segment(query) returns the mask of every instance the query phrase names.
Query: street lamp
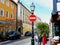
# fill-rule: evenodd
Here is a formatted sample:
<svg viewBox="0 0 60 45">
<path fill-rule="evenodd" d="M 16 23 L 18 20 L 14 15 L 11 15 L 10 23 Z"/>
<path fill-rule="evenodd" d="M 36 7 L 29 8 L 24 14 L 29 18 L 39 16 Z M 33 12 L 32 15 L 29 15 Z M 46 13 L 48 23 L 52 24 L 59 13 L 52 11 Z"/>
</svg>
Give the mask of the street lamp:
<svg viewBox="0 0 60 45">
<path fill-rule="evenodd" d="M 35 7 L 34 3 L 32 3 L 30 7 L 31 11 L 31 13 L 34 13 Z"/>
<path fill-rule="evenodd" d="M 31 45 L 34 45 L 34 22 L 32 22 L 32 34 Z M 33 2 L 30 7 L 31 9 L 31 14 L 34 14 L 35 6 Z"/>
</svg>

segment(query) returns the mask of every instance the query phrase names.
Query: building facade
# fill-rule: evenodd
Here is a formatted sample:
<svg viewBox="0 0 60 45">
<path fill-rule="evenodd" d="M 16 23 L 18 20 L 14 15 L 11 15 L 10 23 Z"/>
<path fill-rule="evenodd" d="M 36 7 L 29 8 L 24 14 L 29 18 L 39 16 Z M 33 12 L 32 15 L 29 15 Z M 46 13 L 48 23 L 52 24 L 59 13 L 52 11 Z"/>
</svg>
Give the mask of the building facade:
<svg viewBox="0 0 60 45">
<path fill-rule="evenodd" d="M 19 10 L 18 15 L 18 19 L 20 23 L 22 22 L 22 24 L 20 26 L 17 27 L 19 28 L 23 27 L 23 29 L 21 30 L 24 35 L 27 31 L 30 31 L 31 33 L 32 29 L 32 24 L 29 20 L 29 17 L 31 13 L 19 0 L 18 2 L 18 12 Z M 19 23 L 17 24 L 19 25 Z M 21 22 L 20 22 L 20 21 L 21 21 Z"/>
<path fill-rule="evenodd" d="M 17 5 L 14 1 L 10 0 L 0 0 L 0 31 L 6 32 L 7 31 L 12 31 L 16 30 L 16 19 L 17 9 Z"/>
</svg>

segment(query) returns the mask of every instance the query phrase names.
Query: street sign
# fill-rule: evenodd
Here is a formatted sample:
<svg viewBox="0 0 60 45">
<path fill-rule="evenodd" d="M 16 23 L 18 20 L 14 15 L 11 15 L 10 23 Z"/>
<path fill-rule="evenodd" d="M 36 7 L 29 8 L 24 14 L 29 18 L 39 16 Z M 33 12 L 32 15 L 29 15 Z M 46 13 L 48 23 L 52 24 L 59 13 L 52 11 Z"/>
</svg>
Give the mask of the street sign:
<svg viewBox="0 0 60 45">
<path fill-rule="evenodd" d="M 33 14 L 32 13 L 29 17 L 29 19 L 31 22 L 35 22 L 36 20 L 36 16 Z"/>
</svg>

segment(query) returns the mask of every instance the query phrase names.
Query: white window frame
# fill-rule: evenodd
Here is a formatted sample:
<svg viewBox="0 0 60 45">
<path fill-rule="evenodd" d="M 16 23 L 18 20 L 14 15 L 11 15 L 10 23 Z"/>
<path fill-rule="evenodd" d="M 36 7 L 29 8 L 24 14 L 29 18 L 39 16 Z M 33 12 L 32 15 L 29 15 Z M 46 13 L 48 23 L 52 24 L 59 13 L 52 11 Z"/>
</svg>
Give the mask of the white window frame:
<svg viewBox="0 0 60 45">
<path fill-rule="evenodd" d="M 5 9 L 0 9 L 0 16 L 4 16 L 4 10 Z M 1 10 L 3 11 L 3 15 L 1 15 Z"/>
<path fill-rule="evenodd" d="M 0 2 L 4 4 L 4 0 L 0 0 L 2 1 Z"/>
<path fill-rule="evenodd" d="M 8 12 L 8 16 L 6 15 L 6 17 L 10 17 L 9 16 L 9 12 L 10 11 L 6 11 L 6 13 Z"/>
<path fill-rule="evenodd" d="M 6 0 L 6 5 L 9 6 L 9 0 L 8 1 Z"/>
<path fill-rule="evenodd" d="M 11 8 L 14 8 L 14 3 L 11 3 Z"/>
</svg>

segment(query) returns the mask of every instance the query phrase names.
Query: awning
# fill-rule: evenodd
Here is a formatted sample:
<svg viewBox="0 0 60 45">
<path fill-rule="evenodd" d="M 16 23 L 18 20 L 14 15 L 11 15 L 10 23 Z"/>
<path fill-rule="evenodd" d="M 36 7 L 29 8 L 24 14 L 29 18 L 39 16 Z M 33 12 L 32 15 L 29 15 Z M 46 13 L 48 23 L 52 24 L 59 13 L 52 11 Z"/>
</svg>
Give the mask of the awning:
<svg viewBox="0 0 60 45">
<path fill-rule="evenodd" d="M 0 21 L 0 24 L 6 24 L 6 22 L 4 21 Z"/>
</svg>

